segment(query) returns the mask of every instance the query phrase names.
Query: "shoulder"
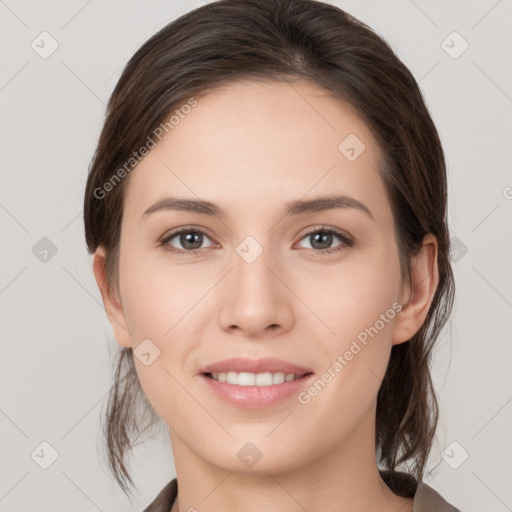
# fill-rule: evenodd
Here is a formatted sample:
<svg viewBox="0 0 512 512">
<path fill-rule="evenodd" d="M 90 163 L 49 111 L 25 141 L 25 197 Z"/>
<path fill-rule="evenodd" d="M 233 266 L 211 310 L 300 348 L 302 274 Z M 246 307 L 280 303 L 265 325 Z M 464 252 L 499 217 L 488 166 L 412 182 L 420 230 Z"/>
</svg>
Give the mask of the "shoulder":
<svg viewBox="0 0 512 512">
<path fill-rule="evenodd" d="M 177 495 L 177 480 L 178 479 L 174 478 L 163 488 L 152 502 L 145 508 L 143 512 L 169 512 L 172 506 Z"/>
<path fill-rule="evenodd" d="M 462 512 L 453 506 L 444 499 L 439 493 L 422 481 L 418 482 L 413 476 L 403 472 L 395 472 L 380 470 L 381 477 L 394 493 L 400 496 L 414 498 L 413 508 L 412 512 Z"/>
<path fill-rule="evenodd" d="M 416 493 L 414 497 L 414 503 L 413 512 L 462 512 L 450 504 L 435 490 L 423 482 L 419 482 Z"/>
</svg>

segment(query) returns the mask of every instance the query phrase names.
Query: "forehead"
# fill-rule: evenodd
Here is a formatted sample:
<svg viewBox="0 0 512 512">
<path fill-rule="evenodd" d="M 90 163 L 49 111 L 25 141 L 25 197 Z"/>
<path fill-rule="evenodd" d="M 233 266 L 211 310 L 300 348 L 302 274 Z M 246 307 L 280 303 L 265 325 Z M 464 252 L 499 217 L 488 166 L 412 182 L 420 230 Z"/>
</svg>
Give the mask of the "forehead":
<svg viewBox="0 0 512 512">
<path fill-rule="evenodd" d="M 307 82 L 284 83 L 243 81 L 223 85 L 196 99 L 197 105 L 175 117 L 178 121 L 131 173 L 124 203 L 140 211 L 167 194 L 206 199 L 230 208 L 243 208 L 256 203 L 271 206 L 274 200 L 282 203 L 308 195 L 317 195 L 337 192 L 354 196 L 366 203 L 372 203 L 380 216 L 387 208 L 384 187 L 378 170 L 380 151 L 368 128 L 352 106 L 333 97 L 324 90 Z"/>
</svg>

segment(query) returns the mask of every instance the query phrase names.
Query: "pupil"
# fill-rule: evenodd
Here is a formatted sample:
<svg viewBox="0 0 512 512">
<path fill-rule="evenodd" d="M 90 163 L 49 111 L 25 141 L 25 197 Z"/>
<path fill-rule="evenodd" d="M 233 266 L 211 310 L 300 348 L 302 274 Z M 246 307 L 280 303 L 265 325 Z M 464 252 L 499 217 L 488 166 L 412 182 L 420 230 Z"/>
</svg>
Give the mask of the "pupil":
<svg viewBox="0 0 512 512">
<path fill-rule="evenodd" d="M 313 235 L 312 235 L 316 243 L 316 241 L 320 241 L 320 243 L 321 247 L 316 247 L 312 244 L 313 247 L 318 249 L 327 248 L 331 245 L 332 239 L 332 234 L 331 234 L 324 232 L 319 232 Z M 324 242 L 321 241 L 322 238 L 324 238 Z"/>
<path fill-rule="evenodd" d="M 202 234 L 197 232 L 191 232 L 181 235 L 180 241 L 185 248 L 192 249 L 196 249 L 201 247 L 202 243 Z"/>
</svg>

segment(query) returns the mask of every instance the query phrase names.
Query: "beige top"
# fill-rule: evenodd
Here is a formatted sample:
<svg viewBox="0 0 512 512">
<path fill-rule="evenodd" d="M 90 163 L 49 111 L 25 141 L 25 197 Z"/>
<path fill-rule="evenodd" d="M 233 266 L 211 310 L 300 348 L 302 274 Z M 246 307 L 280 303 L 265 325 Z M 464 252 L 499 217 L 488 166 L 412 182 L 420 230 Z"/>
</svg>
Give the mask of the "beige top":
<svg viewBox="0 0 512 512">
<path fill-rule="evenodd" d="M 395 494 L 406 497 L 414 497 L 413 512 L 460 512 L 460 510 L 452 506 L 446 501 L 432 488 L 423 482 L 418 483 L 412 476 L 405 473 L 399 472 L 394 473 L 381 470 L 380 473 L 382 478 Z M 178 486 L 176 477 L 159 492 L 155 499 L 143 512 L 170 512 L 172 506 L 177 495 Z"/>
</svg>

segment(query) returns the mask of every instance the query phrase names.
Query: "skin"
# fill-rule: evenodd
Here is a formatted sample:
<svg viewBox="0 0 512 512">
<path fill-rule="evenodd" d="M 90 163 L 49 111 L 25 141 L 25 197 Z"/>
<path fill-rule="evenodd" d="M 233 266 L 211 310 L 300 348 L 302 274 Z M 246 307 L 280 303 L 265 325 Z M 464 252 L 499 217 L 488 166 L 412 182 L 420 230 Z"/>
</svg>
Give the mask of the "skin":
<svg viewBox="0 0 512 512">
<path fill-rule="evenodd" d="M 119 290 L 111 290 L 105 276 L 103 247 L 94 254 L 94 272 L 118 344 L 135 349 L 141 341 L 149 337 L 161 353 L 148 367 L 135 358 L 137 372 L 147 398 L 169 428 L 180 491 L 173 510 L 239 511 L 411 511 L 413 501 L 394 495 L 378 474 L 374 444 L 376 400 L 393 345 L 409 340 L 423 324 L 438 282 L 436 237 L 426 235 L 422 249 L 412 261 L 412 287 L 401 278 L 392 212 L 378 168 L 381 153 L 370 132 L 353 108 L 308 82 L 282 83 L 239 82 L 225 85 L 198 99 L 198 105 L 149 153 L 128 177 L 120 242 Z M 278 357 L 311 369 L 318 379 L 365 327 L 371 326 L 397 301 L 403 307 L 308 405 L 299 404 L 295 396 L 265 410 L 240 409 L 213 396 L 197 373 L 203 366 L 235 355 L 249 358 Z M 368 206 L 375 219 L 354 208 L 341 208 L 284 217 L 286 203 L 336 193 L 354 198 Z M 225 219 L 183 211 L 163 210 L 141 217 L 147 208 L 168 195 L 211 201 L 226 210 Z M 201 245 L 203 252 L 192 256 L 169 250 L 158 241 L 174 229 L 190 225 L 206 232 Z M 343 248 L 331 254 L 315 254 L 313 248 L 326 249 L 307 234 L 324 227 L 345 231 L 355 239 L 351 248 L 334 235 L 329 248 Z M 349 161 L 337 147 L 350 134 L 356 134 L 367 148 L 355 161 Z M 250 235 L 262 246 L 262 254 L 249 265 L 235 250 Z M 251 469 L 242 464 L 236 453 L 248 442 L 255 444 L 263 456 Z M 179 236 L 166 245 L 186 252 Z"/>
</svg>

